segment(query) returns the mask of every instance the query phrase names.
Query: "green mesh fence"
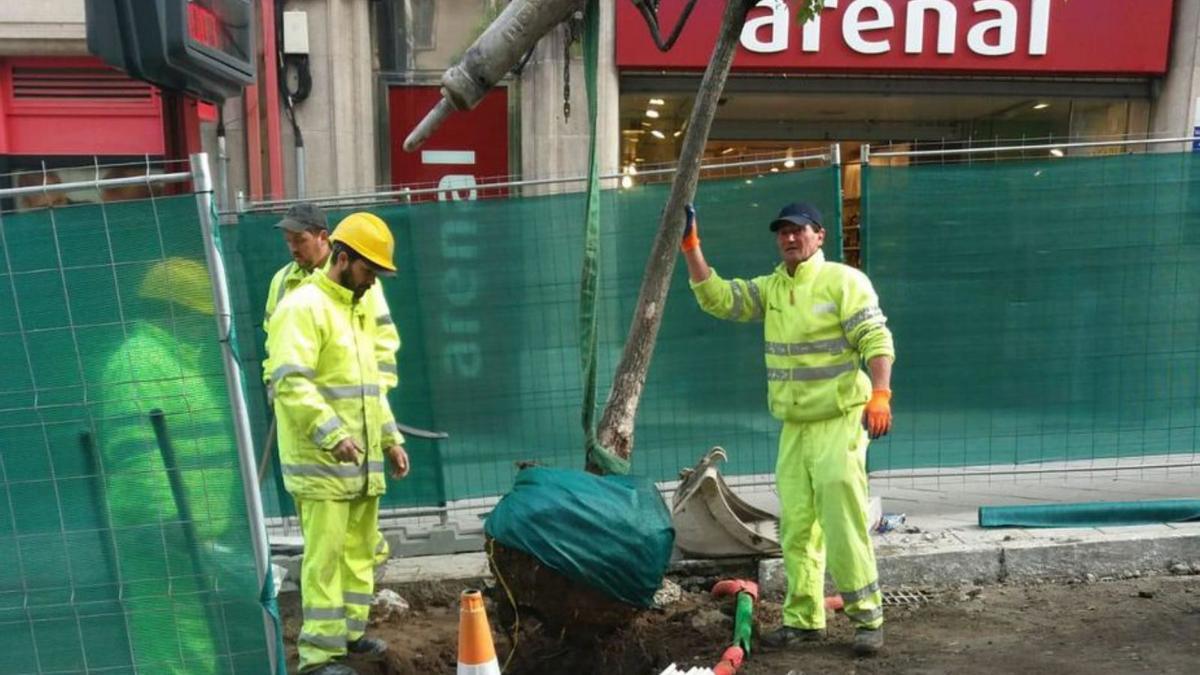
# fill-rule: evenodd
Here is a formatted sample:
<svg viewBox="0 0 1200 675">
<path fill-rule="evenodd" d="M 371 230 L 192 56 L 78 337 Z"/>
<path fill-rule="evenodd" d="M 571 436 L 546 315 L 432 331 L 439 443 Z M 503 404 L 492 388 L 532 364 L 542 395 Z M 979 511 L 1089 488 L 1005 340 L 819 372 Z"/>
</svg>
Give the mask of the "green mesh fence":
<svg viewBox="0 0 1200 675">
<path fill-rule="evenodd" d="M 872 167 L 864 173 L 866 264 L 896 338 L 898 359 L 894 381 L 896 424 L 891 437 L 874 445 L 869 457 L 872 470 L 1180 455 L 1196 456 L 1200 319 L 1200 177 L 1194 155 L 1173 153 L 972 164 Z"/>
<path fill-rule="evenodd" d="M 0 353 L 6 368 L 0 389 L 0 670 L 4 674 L 60 673 L 262 674 L 268 670 L 262 613 L 215 322 L 194 197 L 188 196 L 107 205 L 82 205 L 0 216 Z M 157 410 L 164 434 L 161 444 L 152 416 Z"/>
<path fill-rule="evenodd" d="M 427 505 L 506 492 L 521 459 L 555 466 L 582 467 L 584 460 L 577 323 L 584 219 L 584 193 L 566 195 L 371 207 L 390 224 L 396 237 L 399 274 L 383 284 L 404 344 L 399 355 L 400 386 L 390 399 L 399 420 L 412 425 L 449 432 L 445 441 L 408 440 L 414 471 L 407 480 L 390 483 L 386 506 Z M 681 261 L 674 273 L 671 292 L 638 419 L 633 471 L 657 479 L 671 479 L 715 444 L 728 448 L 732 474 L 772 472 L 778 428 L 766 411 L 761 329 L 716 321 L 696 308 Z M 827 168 L 785 174 L 702 182 L 697 197 L 701 236 L 709 261 L 726 275 L 754 276 L 772 270 L 779 257 L 767 225 L 783 204 L 802 198 L 816 202 L 835 223 L 838 210 L 838 170 Z M 603 192 L 602 279 L 599 296 L 602 402 L 632 315 L 646 260 L 668 189 L 666 184 Z M 279 215 L 259 214 L 244 217 L 223 235 L 241 257 L 233 286 L 246 289 L 237 302 L 243 356 L 247 362 L 261 362 L 263 307 L 271 275 L 289 259 L 279 232 L 272 227 Z M 266 497 L 268 511 L 290 513 L 291 504 L 274 492 Z M 254 392 L 258 433 L 266 433 L 262 390 Z M 826 253 L 837 260 L 836 237 Z M 329 213 L 332 223 L 346 212 Z"/>
</svg>

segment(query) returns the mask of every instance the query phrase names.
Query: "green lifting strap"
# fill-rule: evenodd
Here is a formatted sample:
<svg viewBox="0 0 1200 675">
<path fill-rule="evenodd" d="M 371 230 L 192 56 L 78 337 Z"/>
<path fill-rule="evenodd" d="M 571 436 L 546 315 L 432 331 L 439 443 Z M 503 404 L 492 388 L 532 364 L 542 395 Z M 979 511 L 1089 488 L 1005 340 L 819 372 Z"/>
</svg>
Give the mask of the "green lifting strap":
<svg viewBox="0 0 1200 675">
<path fill-rule="evenodd" d="M 631 463 L 600 444 L 596 436 L 595 421 L 597 366 L 597 294 L 599 282 L 600 247 L 600 205 L 599 164 L 597 150 L 597 119 L 598 115 L 597 72 L 599 44 L 599 21 L 600 13 L 598 0 L 589 0 L 586 11 L 583 38 L 584 64 L 590 132 L 589 151 L 589 171 L 587 187 L 585 238 L 580 298 L 579 333 L 583 390 L 582 419 L 588 462 L 608 474 L 628 474 Z"/>
</svg>

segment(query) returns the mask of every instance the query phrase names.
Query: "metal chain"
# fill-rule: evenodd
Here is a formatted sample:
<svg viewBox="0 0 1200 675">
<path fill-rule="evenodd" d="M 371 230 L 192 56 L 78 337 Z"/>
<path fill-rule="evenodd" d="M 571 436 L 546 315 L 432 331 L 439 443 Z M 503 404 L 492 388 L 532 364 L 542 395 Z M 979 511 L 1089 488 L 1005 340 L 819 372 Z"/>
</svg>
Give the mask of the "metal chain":
<svg viewBox="0 0 1200 675">
<path fill-rule="evenodd" d="M 574 38 L 573 21 L 569 20 L 565 23 L 566 35 L 564 42 L 564 51 L 563 58 L 564 74 L 563 72 L 564 86 L 563 95 L 564 101 L 563 105 L 564 121 L 568 121 L 571 113 L 571 106 L 570 99 L 571 95 L 570 78 L 571 55 L 570 51 Z"/>
</svg>

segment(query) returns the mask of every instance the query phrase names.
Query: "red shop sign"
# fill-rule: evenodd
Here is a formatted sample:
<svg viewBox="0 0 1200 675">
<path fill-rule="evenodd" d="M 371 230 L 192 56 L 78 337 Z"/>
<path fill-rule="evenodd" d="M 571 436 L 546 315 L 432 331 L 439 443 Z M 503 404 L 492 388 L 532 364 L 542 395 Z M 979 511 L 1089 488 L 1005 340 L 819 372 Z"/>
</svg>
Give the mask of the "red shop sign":
<svg viewBox="0 0 1200 675">
<path fill-rule="evenodd" d="M 752 9 L 742 33 L 733 70 L 768 72 L 913 72 L 1051 75 L 1156 75 L 1166 73 L 1174 0 L 827 0 L 819 17 L 800 26 L 791 12 L 800 0 L 762 0 Z M 671 52 L 658 51 L 633 1 L 617 1 L 616 61 L 619 68 L 645 70 L 700 70 L 706 67 L 716 40 L 725 2 L 699 0 L 689 21 Z M 671 29 L 688 0 L 661 0 L 659 15 L 663 34 Z"/>
</svg>

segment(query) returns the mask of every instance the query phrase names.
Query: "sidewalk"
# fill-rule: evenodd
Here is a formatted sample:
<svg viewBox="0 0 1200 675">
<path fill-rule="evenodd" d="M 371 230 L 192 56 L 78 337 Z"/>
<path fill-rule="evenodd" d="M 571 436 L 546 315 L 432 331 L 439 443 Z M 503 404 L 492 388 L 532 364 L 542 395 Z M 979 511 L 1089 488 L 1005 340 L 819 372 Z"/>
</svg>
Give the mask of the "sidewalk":
<svg viewBox="0 0 1200 675">
<path fill-rule="evenodd" d="M 1153 571 L 1200 574 L 1200 523 L 1164 524 L 1104 528 L 984 529 L 977 526 L 978 506 L 1190 498 L 1200 498 L 1200 468 L 1188 466 L 1200 457 L 1175 458 L 1167 468 L 1133 468 L 1112 460 L 1089 461 L 1085 467 L 1042 465 L 1038 470 L 1068 468 L 1074 472 L 1011 475 L 982 468 L 969 477 L 937 471 L 917 477 L 882 474 L 871 476 L 872 494 L 881 498 L 884 513 L 906 513 L 906 523 L 895 531 L 874 536 L 882 584 L 892 587 L 984 583 L 1023 579 L 1120 578 Z M 400 584 L 425 581 L 468 582 L 489 576 L 484 552 L 395 558 L 385 567 L 383 583 Z M 777 514 L 778 500 L 765 477 L 738 477 L 728 481 L 745 500 Z M 759 578 L 764 594 L 781 593 L 784 584 L 781 559 L 767 559 L 759 562 Z M 480 514 L 465 510 L 454 520 L 461 533 L 479 530 Z M 293 576 L 298 570 L 298 557 L 276 556 L 276 562 L 292 569 L 283 590 L 294 589 Z"/>
</svg>

